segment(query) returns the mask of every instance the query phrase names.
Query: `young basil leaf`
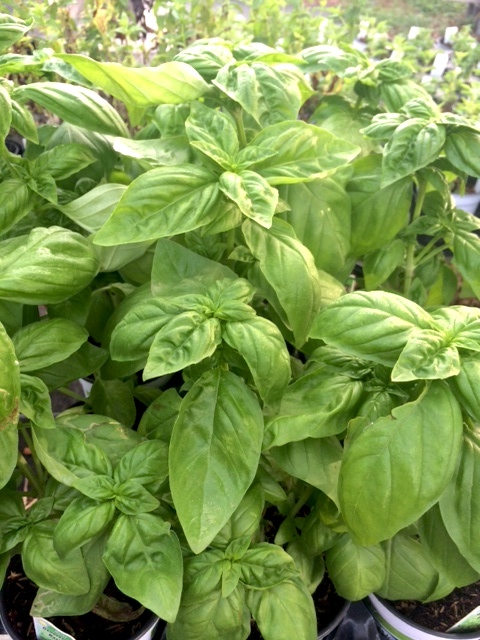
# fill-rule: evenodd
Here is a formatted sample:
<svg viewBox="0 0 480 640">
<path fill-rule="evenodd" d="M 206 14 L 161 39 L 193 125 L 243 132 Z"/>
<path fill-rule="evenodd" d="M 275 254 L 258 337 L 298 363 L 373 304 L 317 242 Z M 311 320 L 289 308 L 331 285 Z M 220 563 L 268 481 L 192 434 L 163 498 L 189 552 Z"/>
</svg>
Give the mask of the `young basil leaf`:
<svg viewBox="0 0 480 640">
<path fill-rule="evenodd" d="M 333 375 L 320 369 L 304 375 L 294 382 L 286 390 L 277 413 L 267 418 L 263 448 L 277 447 L 290 442 L 302 441 L 307 438 L 315 438 L 331 436 L 344 431 L 360 399 L 363 389 L 362 382 L 340 374 Z"/>
<path fill-rule="evenodd" d="M 263 489 L 260 483 L 255 482 L 248 490 L 237 508 L 228 522 L 217 535 L 212 542 L 212 546 L 216 547 L 225 548 L 234 540 L 241 538 L 244 539 L 252 538 L 259 526 L 265 503 L 265 498 Z"/>
<path fill-rule="evenodd" d="M 137 445 L 129 452 L 124 455 L 115 469 L 113 476 L 116 482 L 122 483 L 130 480 L 134 480 L 146 487 L 151 483 L 165 480 L 168 474 L 168 445 L 158 440 L 150 440 Z"/>
<path fill-rule="evenodd" d="M 433 330 L 419 330 L 411 334 L 392 371 L 392 382 L 402 382 L 420 379 L 443 379 L 457 375 L 460 371 L 460 356 L 458 350 L 443 333 Z"/>
<path fill-rule="evenodd" d="M 476 571 L 480 573 L 480 545 L 476 532 L 480 522 L 480 495 L 479 491 L 480 465 L 480 438 L 477 430 L 467 429 L 464 433 L 460 459 L 453 478 L 440 499 L 440 507 L 442 518 L 448 533 L 457 546 L 461 554 Z"/>
<path fill-rule="evenodd" d="M 58 592 L 70 595 L 80 595 L 88 592 L 90 587 L 90 581 L 83 556 L 79 549 L 73 551 L 61 558 L 55 550 L 53 543 L 53 535 L 56 524 L 52 521 L 46 521 L 33 526 L 22 546 L 22 561 L 24 570 L 27 576 L 39 586 L 48 589 L 52 589 Z"/>
<path fill-rule="evenodd" d="M 51 365 L 67 358 L 79 349 L 88 339 L 88 332 L 77 324 L 69 320 L 61 318 L 44 320 L 27 325 L 15 333 L 13 341 L 22 372 L 31 372 Z"/>
<path fill-rule="evenodd" d="M 257 173 L 246 170 L 238 174 L 227 171 L 223 173 L 220 177 L 219 185 L 222 192 L 235 203 L 244 215 L 266 228 L 270 228 L 272 221 L 278 202 L 278 191 L 269 185 L 268 182 Z"/>
<path fill-rule="evenodd" d="M 49 392 L 44 382 L 38 378 L 28 375 L 20 374 L 21 386 L 20 412 L 34 424 L 43 429 L 55 429 L 55 420 L 52 411 L 52 406 Z"/>
<path fill-rule="evenodd" d="M 291 557 L 280 547 L 276 545 L 268 543 L 260 543 L 245 552 L 239 561 L 241 569 L 241 581 L 248 589 L 257 589 L 261 590 L 268 589 L 297 576 L 298 571 Z"/>
<path fill-rule="evenodd" d="M 0 242 L 0 298 L 30 304 L 47 304 L 58 303 L 80 291 L 86 287 L 97 273 L 98 265 L 93 249 L 87 240 L 77 233 L 59 227 L 43 228 L 39 227 L 34 229 L 28 236 L 20 236 Z"/>
<path fill-rule="evenodd" d="M 35 197 L 23 180 L 16 178 L 7 178 L 0 183 L 0 217 L 1 231 L 2 235 L 8 231 L 18 222 L 29 213 L 33 206 Z"/>
<path fill-rule="evenodd" d="M 190 365 L 197 363 L 213 354 L 221 341 L 221 327 L 218 318 L 207 318 L 203 315 L 192 311 L 183 313 L 173 318 L 158 331 L 153 340 L 143 374 L 144 379 L 154 378 L 181 370 Z"/>
<path fill-rule="evenodd" d="M 287 184 L 313 180 L 314 175 L 332 171 L 345 165 L 356 157 L 359 152 L 359 148 L 334 136 L 328 132 L 320 128 L 301 121 L 288 121 L 266 127 L 251 141 L 251 145 L 277 152 L 275 156 L 267 159 L 262 158 L 249 168 L 260 174 L 270 185 Z"/>
<path fill-rule="evenodd" d="M 231 159 L 239 150 L 239 143 L 235 123 L 232 117 L 220 111 L 209 108 L 198 102 L 191 103 L 190 114 L 185 123 L 187 135 L 191 143 L 198 142 L 206 143 L 211 146 L 226 154 L 226 157 Z"/>
<path fill-rule="evenodd" d="M 416 329 L 430 329 L 434 327 L 432 318 L 422 307 L 398 295 L 386 292 L 355 292 L 342 297 L 320 312 L 309 336 L 323 340 L 328 344 L 339 348 L 348 354 L 389 366 L 393 366 L 412 332 Z"/>
<path fill-rule="evenodd" d="M 268 230 L 255 223 L 248 220 L 241 226 L 248 246 L 251 252 L 259 262 L 260 268 L 268 283 L 272 286 L 287 317 L 298 347 L 304 344 L 309 334 L 314 318 L 320 308 L 322 291 L 321 283 L 313 257 L 306 247 L 296 239 L 293 229 L 285 222 L 274 218 L 272 227 Z"/>
<path fill-rule="evenodd" d="M 248 605 L 264 639 L 269 640 L 289 640 L 294 637 L 304 640 L 317 640 L 317 627 L 315 610 L 312 598 L 301 580 L 297 579 L 282 582 L 271 588 L 262 590 L 248 590 Z"/>
<path fill-rule="evenodd" d="M 179 519 L 191 548 L 197 553 L 205 549 L 233 514 L 256 474 L 263 435 L 263 419 L 257 399 L 242 380 L 230 372 L 217 369 L 206 373 L 196 381 L 183 400 L 179 416 L 174 426 L 170 448 L 170 485 L 175 506 Z M 228 451 L 224 446 L 229 442 Z"/>
<path fill-rule="evenodd" d="M 58 116 L 63 120 L 71 124 L 90 129 L 98 133 L 123 136 L 128 137 L 128 129 L 118 113 L 106 100 L 90 89 L 63 83 L 49 81 L 28 84 L 14 89 L 13 98 L 21 103 L 26 101 L 31 100 Z"/>
<path fill-rule="evenodd" d="M 117 486 L 113 479 L 110 475 L 104 474 L 90 473 L 92 474 L 80 476 L 72 485 L 76 489 L 86 496 L 98 502 L 101 501 L 109 501 L 114 499 L 117 494 Z"/>
<path fill-rule="evenodd" d="M 147 513 L 153 511 L 158 508 L 160 504 L 158 500 L 153 497 L 151 493 L 135 480 L 129 480 L 115 487 L 115 505 L 123 514 L 134 516 L 140 513 Z"/>
<path fill-rule="evenodd" d="M 480 350 L 480 309 L 474 307 L 460 306 L 453 306 L 436 309 L 432 313 L 432 318 L 437 325 L 445 334 L 445 335 L 455 346 L 476 351 Z"/>
<path fill-rule="evenodd" d="M 385 148 L 382 165 L 383 168 L 381 186 L 385 187 L 400 179 L 413 174 L 437 159 L 446 141 L 446 133 L 443 125 L 427 121 L 421 118 L 412 118 L 398 126 Z"/>
<path fill-rule="evenodd" d="M 132 517 L 122 515 L 118 518 L 108 539 L 103 559 L 120 590 L 136 600 L 165 620 L 172 622 L 176 618 L 179 607 L 182 588 L 183 568 L 181 548 L 175 533 L 169 530 L 169 525 L 156 515 L 143 513 Z"/>
<path fill-rule="evenodd" d="M 348 535 L 345 535 L 326 552 L 326 564 L 329 576 L 333 582 L 337 593 L 346 599 L 354 601 L 362 599 L 381 588 L 385 580 L 386 574 L 386 565 L 385 553 L 381 545 L 367 546 L 360 546 L 355 544 Z"/>
<path fill-rule="evenodd" d="M 153 169 L 139 176 L 129 186 L 109 219 L 95 237 L 95 244 L 106 246 L 151 240 L 179 234 L 202 227 L 214 219 L 219 192 L 217 176 L 205 168 L 189 164 L 172 167 L 166 166 Z"/>
<path fill-rule="evenodd" d="M 239 352 L 245 360 L 251 372 L 258 390 L 259 394 L 266 404 L 275 404 L 282 396 L 290 380 L 291 375 L 289 355 L 283 337 L 277 327 L 271 322 L 261 317 L 257 316 L 242 322 L 227 322 L 222 329 L 222 337 L 226 343 Z"/>
<path fill-rule="evenodd" d="M 393 409 L 391 416 L 381 418 L 359 433 L 345 450 L 339 481 L 339 494 L 342 513 L 355 542 L 366 545 L 372 545 L 391 537 L 401 529 L 411 524 L 438 500 L 451 480 L 458 462 L 461 450 L 462 420 L 460 408 L 448 386 L 442 382 L 432 382 L 418 399 Z"/>
<path fill-rule="evenodd" d="M 192 101 L 203 95 L 208 89 L 208 85 L 192 66 L 182 62 L 174 61 L 161 64 L 155 67 L 129 68 L 116 63 L 98 62 L 86 56 L 75 54 L 57 54 L 56 57 L 66 61 L 97 87 L 129 105 L 140 107 L 156 106 L 163 103 L 178 104 Z"/>
<path fill-rule="evenodd" d="M 68 505 L 61 517 L 54 531 L 53 540 L 54 547 L 59 556 L 65 557 L 73 550 L 81 547 L 104 531 L 115 516 L 115 505 L 113 500 L 98 501 L 85 496 L 80 496 Z"/>
<path fill-rule="evenodd" d="M 2 452 L 0 459 L 0 489 L 5 486 L 10 479 L 16 464 L 18 452 L 18 434 L 16 426 L 19 418 L 20 384 L 20 371 L 13 344 L 2 325 L 0 323 L 0 387 L 3 391 L 0 395 L 0 444 Z"/>
<path fill-rule="evenodd" d="M 383 544 L 387 560 L 385 583 L 376 592 L 379 596 L 389 599 L 398 599 L 413 598 L 424 601 L 434 592 L 438 581 L 438 573 L 422 547 L 420 541 L 404 534 L 398 534 Z"/>
</svg>

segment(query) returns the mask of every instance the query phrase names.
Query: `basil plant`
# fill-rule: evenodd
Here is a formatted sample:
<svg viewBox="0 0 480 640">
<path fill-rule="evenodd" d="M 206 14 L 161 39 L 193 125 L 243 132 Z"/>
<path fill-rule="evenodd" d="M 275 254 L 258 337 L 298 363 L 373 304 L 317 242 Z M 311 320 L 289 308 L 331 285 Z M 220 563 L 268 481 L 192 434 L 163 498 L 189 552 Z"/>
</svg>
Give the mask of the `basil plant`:
<svg viewBox="0 0 480 640">
<path fill-rule="evenodd" d="M 479 578 L 475 538 L 476 388 L 479 319 L 475 308 L 453 304 L 452 282 L 460 280 L 477 295 L 478 224 L 450 201 L 449 182 L 480 173 L 463 148 L 477 149 L 478 131 L 466 121 L 439 112 L 395 62 L 383 70 L 329 56 L 330 74 L 353 79 L 337 102 L 337 113 L 316 123 L 298 119 L 312 100 L 333 109 L 336 102 L 315 94 L 306 75 L 328 63 L 321 50 L 291 56 L 257 43 L 235 46 L 219 39 L 197 42 L 166 64 L 135 69 L 74 54 L 20 56 L 6 51 L 31 25 L 0 15 L 0 132 L 4 140 L 12 128 L 28 141 L 24 156 L 15 156 L 2 147 L 0 163 L 0 363 L 0 570 L 5 574 L 11 555 L 20 552 L 26 575 L 40 587 L 31 612 L 38 616 L 72 615 L 98 609 L 108 581 L 166 621 L 168 640 L 247 640 L 253 619 L 265 640 L 316 639 L 317 623 L 312 595 L 328 573 L 341 597 L 356 600 L 375 590 L 388 597 L 434 598 Z M 394 78 L 403 81 L 394 101 L 373 82 L 387 79 L 391 96 Z M 52 396 L 74 397 L 67 411 L 52 409 Z M 92 388 L 87 398 L 75 392 L 74 382 L 88 377 Z M 38 126 L 30 111 L 31 104 L 48 122 Z M 27 73 L 34 81 L 16 84 L 14 78 Z"/>
</svg>

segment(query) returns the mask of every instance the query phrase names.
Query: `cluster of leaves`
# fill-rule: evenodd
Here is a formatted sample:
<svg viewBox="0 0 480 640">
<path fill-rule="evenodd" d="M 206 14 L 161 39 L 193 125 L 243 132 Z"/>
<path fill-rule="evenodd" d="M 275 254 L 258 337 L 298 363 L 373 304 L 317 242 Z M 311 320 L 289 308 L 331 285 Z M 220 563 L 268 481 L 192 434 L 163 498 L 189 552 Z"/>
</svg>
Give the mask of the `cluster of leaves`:
<svg viewBox="0 0 480 640">
<path fill-rule="evenodd" d="M 474 532 L 480 515 L 478 425 L 480 311 L 452 305 L 459 277 L 480 296 L 480 222 L 452 205 L 449 183 L 478 175 L 479 131 L 463 118 L 441 112 L 400 62 L 371 60 L 349 47 L 316 46 L 291 56 L 259 43 L 235 46 L 221 39 L 200 40 L 159 66 L 134 68 L 77 54 L 61 54 L 33 61 L 6 51 L 31 25 L 19 19 L 0 15 L 0 68 L 56 73 L 67 82 L 41 80 L 22 86 L 0 81 L 0 136 L 4 139 L 12 128 L 29 141 L 23 158 L 2 147 L 0 163 L 0 446 L 0 570 L 5 573 L 11 555 L 20 551 L 26 573 L 41 587 L 31 610 L 35 615 L 77 614 L 93 608 L 109 579 L 167 621 L 170 640 L 247 639 L 253 617 L 265 640 L 314 639 L 317 633 L 312 595 L 327 569 L 340 595 L 357 600 L 374 591 L 391 598 L 433 599 L 480 577 L 480 549 Z M 57 417 L 52 414 L 50 394 L 87 375 L 93 382 L 89 398 Z M 315 93 L 304 77 L 317 72 L 339 88 L 338 96 L 323 95 L 313 123 L 297 119 L 301 108 Z M 51 112 L 61 123 L 37 127 L 26 105 L 33 103 Z M 37 502 L 26 510 L 22 501 L 24 477 Z M 128 125 L 100 92 L 124 104 Z M 363 267 L 354 292 L 345 293 L 356 265 Z M 33 456 L 30 465 L 19 450 L 19 442 L 26 442 Z"/>
</svg>

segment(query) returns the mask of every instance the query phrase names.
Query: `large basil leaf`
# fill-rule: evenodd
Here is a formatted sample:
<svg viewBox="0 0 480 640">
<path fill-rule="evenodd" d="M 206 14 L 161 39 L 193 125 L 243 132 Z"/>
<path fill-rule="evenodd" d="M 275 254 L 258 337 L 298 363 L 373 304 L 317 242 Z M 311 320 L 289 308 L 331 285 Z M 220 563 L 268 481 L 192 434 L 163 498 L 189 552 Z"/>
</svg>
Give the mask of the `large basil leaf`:
<svg viewBox="0 0 480 640">
<path fill-rule="evenodd" d="M 348 259 L 350 251 L 351 223 L 351 208 L 350 199 L 343 188 L 331 178 L 327 178 L 320 180 L 299 184 L 291 184 L 280 188 L 280 197 L 287 202 L 291 210 L 281 216 L 293 227 L 297 237 L 310 251 L 314 257 L 317 267 L 342 280 L 350 273 L 351 266 Z"/>
<path fill-rule="evenodd" d="M 355 541 L 360 544 L 371 545 L 391 537 L 401 529 L 411 524 L 439 499 L 453 476 L 460 454 L 462 439 L 462 418 L 460 408 L 448 386 L 442 382 L 432 382 L 417 399 L 393 409 L 390 416 L 378 419 L 361 432 L 356 434 L 346 448 L 340 474 L 339 495 L 343 516 Z"/>
<path fill-rule="evenodd" d="M 361 159 L 353 164 L 354 173 L 347 185 L 346 189 L 351 201 L 351 251 L 354 256 L 359 256 L 373 251 L 383 246 L 397 235 L 408 223 L 412 195 L 413 183 L 410 178 L 399 179 L 394 184 L 380 185 L 380 159 L 377 155 Z"/>
<path fill-rule="evenodd" d="M 472 131 L 467 128 L 461 127 L 457 129 L 449 132 L 446 138 L 444 150 L 448 160 L 460 171 L 473 176 L 480 176 L 480 163 L 478 160 L 478 150 L 480 142 L 480 134 Z"/>
<path fill-rule="evenodd" d="M 16 100 L 23 101 L 32 100 L 69 123 L 104 134 L 123 136 L 128 137 L 128 129 L 118 113 L 106 100 L 90 89 L 64 83 L 52 82 L 33 83 L 19 87 L 15 90 L 13 95 Z"/>
<path fill-rule="evenodd" d="M 174 532 L 170 531 L 170 525 L 156 515 L 143 513 L 134 517 L 120 516 L 116 522 L 107 542 L 103 559 L 120 590 L 136 600 L 165 620 L 171 622 L 175 620 L 179 608 L 182 588 L 183 566 L 180 544 Z"/>
<path fill-rule="evenodd" d="M 56 524 L 52 521 L 45 521 L 33 527 L 23 544 L 22 551 L 22 562 L 26 575 L 39 586 L 48 589 L 52 589 L 58 592 L 70 595 L 80 595 L 88 592 L 90 587 L 90 580 L 82 553 L 78 549 L 61 558 L 54 549 L 53 542 L 53 533 Z"/>
<path fill-rule="evenodd" d="M 98 62 L 86 56 L 75 54 L 56 54 L 71 65 L 95 86 L 127 104 L 137 107 L 148 107 L 165 103 L 179 104 L 195 100 L 205 93 L 208 89 L 208 85 L 192 66 L 182 62 L 168 62 L 155 67 L 129 68 L 117 63 Z"/>
<path fill-rule="evenodd" d="M 77 351 L 88 338 L 88 332 L 77 324 L 67 319 L 58 318 L 49 320 L 45 320 L 27 325 L 15 333 L 13 341 L 22 372 L 29 372 L 46 367 L 65 359 Z"/>
<path fill-rule="evenodd" d="M 58 207 L 62 212 L 78 225 L 90 233 L 97 231 L 101 228 L 113 211 L 127 187 L 125 185 L 108 183 L 100 185 L 95 187 L 87 193 L 65 205 Z"/>
<path fill-rule="evenodd" d="M 252 140 L 251 145 L 274 152 L 274 156 L 267 159 L 262 158 L 249 168 L 258 173 L 272 185 L 285 184 L 309 181 L 316 178 L 319 174 L 332 171 L 345 165 L 356 157 L 359 152 L 359 148 L 347 142 L 336 137 L 320 128 L 301 121 L 288 121 L 266 127 Z"/>
<path fill-rule="evenodd" d="M 148 170 L 152 168 L 164 165 L 176 165 L 189 162 L 192 158 L 191 149 L 185 136 L 175 136 L 170 138 L 160 139 L 135 140 L 116 137 L 113 143 L 113 149 L 123 156 L 135 159 L 143 169 Z"/>
<path fill-rule="evenodd" d="M 282 548 L 277 545 L 266 543 L 259 543 L 246 551 L 238 561 L 241 573 L 240 578 L 241 582 L 247 587 L 254 589 L 262 589 L 271 588 L 289 579 L 295 578 L 299 573 L 291 557 Z"/>
<path fill-rule="evenodd" d="M 93 248 L 87 240 L 77 233 L 59 227 L 43 228 L 35 228 L 28 236 L 20 236 L 0 242 L 0 298 L 28 304 L 49 304 L 61 302 L 85 288 L 97 273 L 98 265 Z"/>
<path fill-rule="evenodd" d="M 433 321 L 430 315 L 418 305 L 398 295 L 385 292 L 355 292 L 343 296 L 320 312 L 310 333 L 310 337 L 319 338 L 351 355 L 389 366 L 393 366 L 412 333 L 417 329 L 433 329 Z"/>
<path fill-rule="evenodd" d="M 453 242 L 451 243 L 454 255 L 454 262 L 463 278 L 469 283 L 477 297 L 480 296 L 480 239 L 474 234 L 466 230 L 457 228 L 453 237 Z"/>
<path fill-rule="evenodd" d="M 462 358 L 462 360 L 459 374 L 453 378 L 451 382 L 455 392 L 460 401 L 462 406 L 478 424 L 480 421 L 480 362 L 475 358 Z"/>
<path fill-rule="evenodd" d="M 135 179 L 127 189 L 111 216 L 95 238 L 95 243 L 104 246 L 111 246 L 155 239 L 175 235 L 201 227 L 212 221 L 216 212 L 215 207 L 219 193 L 217 176 L 204 168 L 193 165 L 179 165 L 174 167 L 161 167 L 151 170 Z"/>
<path fill-rule="evenodd" d="M 260 395 L 266 404 L 272 404 L 279 400 L 283 394 L 291 377 L 290 358 L 283 337 L 277 327 L 272 322 L 257 316 L 251 319 L 241 322 L 227 322 L 222 331 L 222 338 L 243 356 L 251 372 Z"/>
<path fill-rule="evenodd" d="M 300 378 L 288 387 L 283 396 L 277 413 L 267 419 L 263 447 L 268 448 L 306 439 L 325 437 L 340 433 L 345 430 L 356 406 L 360 399 L 363 388 L 362 383 L 347 376 L 329 373 L 319 369 Z"/>
<path fill-rule="evenodd" d="M 413 333 L 409 338 L 392 371 L 392 381 L 401 382 L 419 379 L 442 379 L 455 376 L 460 372 L 460 355 L 455 345 L 451 344 L 450 339 L 438 331 L 430 330 L 420 330 Z"/>
<path fill-rule="evenodd" d="M 170 447 L 170 485 L 177 514 L 191 548 L 197 553 L 203 550 L 223 527 L 237 507 L 256 474 L 263 437 L 263 418 L 257 399 L 242 380 L 230 372 L 217 369 L 206 373 L 193 385 L 182 402 L 179 416 L 174 426 Z"/>
<path fill-rule="evenodd" d="M 443 520 L 448 533 L 457 546 L 460 552 L 477 572 L 480 572 L 480 545 L 477 533 L 480 522 L 480 433 L 476 427 L 465 431 L 461 451 L 461 457 L 452 482 L 448 485 L 440 501 L 440 507 Z"/>
<path fill-rule="evenodd" d="M 298 579 L 285 581 L 271 588 L 262 590 L 252 590 L 248 592 L 248 603 L 254 618 L 265 640 L 290 640 L 294 637 L 300 640 L 317 640 L 317 628 L 316 617 L 313 600 L 302 581 Z"/>
<path fill-rule="evenodd" d="M 0 13 L 0 52 L 4 51 L 9 48 L 12 44 L 18 40 L 32 27 L 33 19 L 30 21 L 25 21 L 5 13 Z"/>
<path fill-rule="evenodd" d="M 18 421 L 19 413 L 20 385 L 20 370 L 13 345 L 3 326 L 0 323 L 0 444 L 2 452 L 0 459 L 0 488 L 4 487 L 10 479 L 16 465 L 18 452 L 18 434 L 16 426 Z"/>
<path fill-rule="evenodd" d="M 326 552 L 326 563 L 329 576 L 332 580 L 338 594 L 348 600 L 354 601 L 362 599 L 371 593 L 376 592 L 383 584 L 386 576 L 385 559 L 385 553 L 380 544 L 372 546 L 360 546 L 355 544 L 348 535 L 344 535 L 333 547 Z"/>
<path fill-rule="evenodd" d="M 274 219 L 272 227 L 268 230 L 253 222 L 247 220 L 242 227 L 245 239 L 251 252 L 259 262 L 260 268 L 267 281 L 273 288 L 288 319 L 289 327 L 294 333 L 296 342 L 299 347 L 305 342 L 309 334 L 313 321 L 320 307 L 322 299 L 322 284 L 312 254 L 296 237 L 290 225 L 282 220 Z"/>
</svg>

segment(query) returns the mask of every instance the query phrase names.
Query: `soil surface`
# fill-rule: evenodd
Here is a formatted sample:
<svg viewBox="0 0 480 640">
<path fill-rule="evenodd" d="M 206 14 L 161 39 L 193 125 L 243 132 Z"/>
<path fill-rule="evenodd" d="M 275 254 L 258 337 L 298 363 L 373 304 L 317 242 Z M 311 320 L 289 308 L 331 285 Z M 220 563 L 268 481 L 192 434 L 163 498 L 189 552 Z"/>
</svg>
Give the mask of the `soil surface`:
<svg viewBox="0 0 480 640">
<path fill-rule="evenodd" d="M 444 598 L 430 603 L 422 603 L 411 601 L 401 601 L 389 602 L 393 607 L 403 615 L 417 624 L 432 630 L 441 632 L 445 632 L 474 609 L 480 605 L 480 581 L 463 588 L 454 590 L 451 594 Z"/>
<path fill-rule="evenodd" d="M 37 640 L 32 619 L 29 612 L 37 591 L 37 586 L 24 575 L 20 556 L 15 556 L 11 561 L 2 592 L 2 597 L 8 619 L 20 638 L 24 640 Z M 54 625 L 78 640 L 94 640 L 98 638 L 105 640 L 128 640 L 135 637 L 140 628 L 153 616 L 152 612 L 145 610 L 138 618 L 129 622 L 119 623 L 104 619 L 93 613 L 77 616 L 53 617 L 49 619 Z M 108 594 L 118 599 L 130 603 L 132 607 L 138 609 L 141 605 L 137 602 L 121 594 L 113 583 L 106 588 L 112 591 Z"/>
</svg>

